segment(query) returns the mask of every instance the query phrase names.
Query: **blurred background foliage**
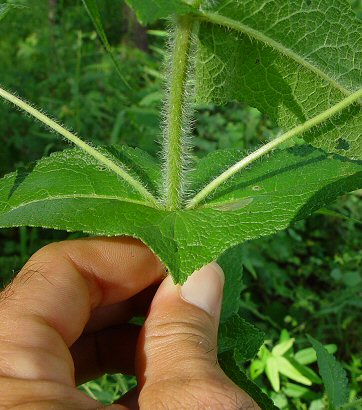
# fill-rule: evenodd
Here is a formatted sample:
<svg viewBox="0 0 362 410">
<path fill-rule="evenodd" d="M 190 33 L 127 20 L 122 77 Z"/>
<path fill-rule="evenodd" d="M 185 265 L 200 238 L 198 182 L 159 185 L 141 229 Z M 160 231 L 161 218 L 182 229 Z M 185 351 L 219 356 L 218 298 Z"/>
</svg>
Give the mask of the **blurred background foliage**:
<svg viewBox="0 0 362 410">
<path fill-rule="evenodd" d="M 12 10 L 0 25 L 0 82 L 2 86 L 20 95 L 62 122 L 92 144 L 126 144 L 139 147 L 156 156 L 160 145 L 160 116 L 163 94 L 163 61 L 167 26 L 162 22 L 147 28 L 140 27 L 132 13 L 122 1 L 99 0 L 105 29 L 129 86 L 120 81 L 109 58 L 99 42 L 94 28 L 80 0 L 8 0 L 26 7 Z M 244 289 L 241 296 L 243 316 L 266 332 L 271 345 L 278 342 L 282 330 L 286 329 L 295 340 L 294 346 L 296 350 L 309 346 L 306 337 L 308 333 L 323 343 L 337 344 L 337 357 L 343 364 L 349 375 L 352 399 L 361 395 L 362 375 L 362 331 L 361 324 L 362 302 L 362 190 L 344 196 L 326 209 L 320 210 L 307 219 L 274 236 L 245 243 L 241 248 L 240 261 L 244 266 Z M 194 155 L 201 157 L 213 150 L 234 147 L 250 150 L 273 137 L 278 131 L 268 117 L 255 109 L 241 104 L 231 103 L 222 107 L 210 105 L 196 107 L 194 130 Z M 0 103 L 0 175 L 5 174 L 54 151 L 65 148 L 67 143 L 9 105 Z M 0 230 L 0 282 L 5 285 L 35 250 L 50 242 L 76 237 L 80 235 L 33 228 Z M 278 407 L 315 410 L 324 408 L 323 390 L 318 384 L 296 393 L 285 376 L 281 381 L 282 390 L 272 393 Z M 107 375 L 82 387 L 88 394 L 110 403 L 134 385 L 134 379 L 115 375 Z M 262 373 L 256 380 L 269 394 L 274 390 Z M 351 5 L 358 16 L 362 19 L 362 0 L 351 0 Z"/>
</svg>

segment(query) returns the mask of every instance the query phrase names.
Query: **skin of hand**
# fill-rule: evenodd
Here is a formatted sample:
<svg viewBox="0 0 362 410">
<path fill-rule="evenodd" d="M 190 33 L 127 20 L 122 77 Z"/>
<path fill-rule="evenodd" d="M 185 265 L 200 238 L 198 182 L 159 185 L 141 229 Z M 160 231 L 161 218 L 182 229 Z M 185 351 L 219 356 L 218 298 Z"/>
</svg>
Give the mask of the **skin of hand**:
<svg viewBox="0 0 362 410">
<path fill-rule="evenodd" d="M 250 397 L 225 376 L 217 362 L 217 335 L 221 306 L 224 277 L 220 267 L 215 262 L 194 273 L 183 286 L 174 285 L 170 277 L 165 277 L 165 269 L 148 248 L 136 239 L 124 238 L 89 238 L 50 244 L 33 255 L 13 281 L 0 295 L 0 409 L 26 410 L 125 409 L 157 410 L 170 409 L 258 409 Z M 105 407 L 76 389 L 76 385 L 106 373 L 137 374 L 138 388 L 127 395 L 117 404 Z M 148 314 L 143 328 L 128 323 L 131 317 Z"/>
</svg>

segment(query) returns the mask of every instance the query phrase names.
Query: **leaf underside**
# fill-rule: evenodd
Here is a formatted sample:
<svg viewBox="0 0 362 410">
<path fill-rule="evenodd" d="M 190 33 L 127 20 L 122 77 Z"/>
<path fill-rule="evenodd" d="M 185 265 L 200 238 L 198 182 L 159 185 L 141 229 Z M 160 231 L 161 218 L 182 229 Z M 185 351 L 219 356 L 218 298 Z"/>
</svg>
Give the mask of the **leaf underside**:
<svg viewBox="0 0 362 410">
<path fill-rule="evenodd" d="M 69 149 L 42 159 L 26 169 L 20 170 L 6 176 L 0 181 L 0 227 L 34 226 L 84 232 L 96 235 L 128 235 L 140 239 L 156 253 L 168 268 L 176 282 L 184 282 L 194 270 L 215 259 L 228 248 L 244 241 L 273 233 L 306 216 L 342 194 L 362 186 L 362 163 L 337 156 L 329 156 L 319 150 L 306 146 L 277 151 L 274 155 L 261 161 L 255 166 L 234 177 L 220 187 L 195 210 L 170 212 L 153 208 L 131 187 L 111 171 L 100 168 L 94 159 L 77 149 Z M 141 150 L 124 147 L 107 147 L 107 153 L 129 167 L 135 175 L 156 196 L 161 178 L 158 165 L 151 156 Z M 212 153 L 195 165 L 195 169 L 190 175 L 192 191 L 197 192 L 209 181 L 210 176 L 226 168 L 243 154 L 237 150 L 226 150 Z"/>
<path fill-rule="evenodd" d="M 197 66 L 197 98 L 199 102 L 214 102 L 220 104 L 233 100 L 245 102 L 268 114 L 283 129 L 288 130 L 323 112 L 362 87 L 362 56 L 361 23 L 356 17 L 345 0 L 292 1 L 217 0 L 204 11 L 199 33 L 199 48 Z M 331 153 L 336 153 L 354 159 L 362 159 L 362 105 L 358 103 L 303 136 L 306 141 Z"/>
<path fill-rule="evenodd" d="M 306 146 L 278 151 L 228 180 L 191 211 L 180 210 L 171 212 L 154 208 L 126 182 L 78 150 L 67 150 L 40 161 L 29 168 L 7 176 L 0 182 L 0 226 L 7 227 L 26 225 L 78 231 L 99 235 L 128 235 L 141 239 L 161 258 L 177 282 L 183 282 L 196 269 L 216 258 L 226 249 L 244 241 L 273 233 L 306 216 L 342 194 L 362 186 L 362 164 L 355 159 L 362 159 L 361 106 L 357 103 L 303 136 L 313 145 L 344 156 L 333 156 Z M 280 4 L 274 1 L 230 0 L 203 2 L 199 12 L 185 0 L 127 0 L 144 24 L 171 15 L 189 13 L 201 20 L 196 68 L 196 87 L 198 100 L 222 103 L 235 99 L 245 101 L 268 113 L 283 128 L 289 129 L 322 112 L 361 87 L 361 57 L 360 24 L 349 9 L 345 0 L 321 0 L 317 3 L 294 0 Z M 151 157 L 139 150 L 108 147 L 107 154 L 118 160 L 155 196 L 160 197 L 161 178 L 158 165 Z M 238 149 L 213 153 L 198 163 L 188 175 L 190 192 L 194 195 L 207 185 L 211 180 L 243 157 Z M 84 0 L 106 46 L 98 11 L 94 0 Z"/>
</svg>

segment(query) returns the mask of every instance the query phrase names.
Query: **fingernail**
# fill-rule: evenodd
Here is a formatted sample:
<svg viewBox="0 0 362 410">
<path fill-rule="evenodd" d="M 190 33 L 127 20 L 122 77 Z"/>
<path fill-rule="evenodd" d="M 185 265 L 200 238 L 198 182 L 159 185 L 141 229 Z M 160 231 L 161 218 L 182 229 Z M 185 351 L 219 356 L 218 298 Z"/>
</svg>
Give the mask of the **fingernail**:
<svg viewBox="0 0 362 410">
<path fill-rule="evenodd" d="M 180 292 L 183 299 L 189 303 L 194 305 L 202 309 L 212 316 L 213 316 L 220 311 L 221 305 L 224 282 L 224 274 L 220 266 L 216 262 L 212 262 L 192 274 L 182 286 Z"/>
</svg>

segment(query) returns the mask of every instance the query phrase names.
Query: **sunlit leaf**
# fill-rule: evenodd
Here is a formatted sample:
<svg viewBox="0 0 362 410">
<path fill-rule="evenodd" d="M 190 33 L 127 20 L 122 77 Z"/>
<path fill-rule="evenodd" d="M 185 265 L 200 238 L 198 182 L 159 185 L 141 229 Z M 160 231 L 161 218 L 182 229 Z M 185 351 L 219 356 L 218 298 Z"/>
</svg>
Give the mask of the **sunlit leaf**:
<svg viewBox="0 0 362 410">
<path fill-rule="evenodd" d="M 296 339 L 292 338 L 290 339 L 289 339 L 276 345 L 272 350 L 272 354 L 275 356 L 281 356 L 285 354 L 293 345 L 295 340 Z"/>
<path fill-rule="evenodd" d="M 277 392 L 280 390 L 280 381 L 278 367 L 278 363 L 275 357 L 271 356 L 267 359 L 266 363 L 265 372 L 274 390 Z"/>
<path fill-rule="evenodd" d="M 299 363 L 303 365 L 307 365 L 313 363 L 317 361 L 317 357 L 315 349 L 311 348 L 306 348 L 301 350 L 300 350 L 294 355 L 295 361 L 296 359 Z M 325 345 L 324 347 L 329 353 L 334 354 L 337 350 L 337 346 L 334 344 L 328 344 L 330 345 Z"/>
<path fill-rule="evenodd" d="M 265 369 L 265 365 L 261 360 L 257 359 L 255 359 L 251 364 L 249 369 L 250 371 L 250 375 L 252 380 L 256 379 L 257 377 L 263 373 Z"/>
<path fill-rule="evenodd" d="M 308 386 L 312 384 L 312 382 L 307 378 L 300 373 L 286 358 L 279 356 L 275 357 L 275 358 L 279 372 L 289 378 L 295 381 Z"/>
</svg>

